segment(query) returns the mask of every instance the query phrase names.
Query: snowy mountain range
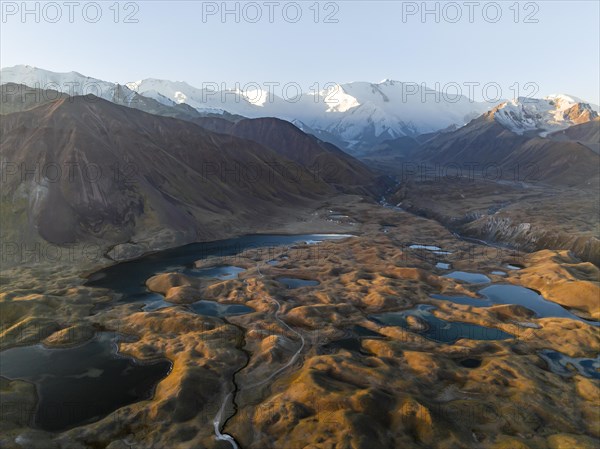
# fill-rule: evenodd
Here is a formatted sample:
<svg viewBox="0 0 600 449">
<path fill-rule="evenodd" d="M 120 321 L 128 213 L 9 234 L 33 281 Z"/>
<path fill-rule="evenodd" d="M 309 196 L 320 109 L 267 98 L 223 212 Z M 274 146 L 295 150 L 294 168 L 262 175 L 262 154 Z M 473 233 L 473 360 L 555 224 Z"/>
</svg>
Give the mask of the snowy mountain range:
<svg viewBox="0 0 600 449">
<path fill-rule="evenodd" d="M 387 80 L 378 83 L 358 82 L 332 85 L 318 92 L 304 93 L 292 98 L 282 98 L 263 90 L 255 90 L 250 92 L 230 91 L 218 92 L 194 88 L 186 83 L 147 79 L 126 85 L 131 89 L 168 104 L 185 103 L 201 111 L 212 112 L 222 110 L 252 118 L 265 117 L 275 117 L 290 121 L 306 132 L 318 134 L 326 140 L 328 135 L 347 149 L 358 149 L 380 141 L 407 135 L 415 135 L 435 131 L 453 125 L 462 126 L 471 119 L 486 111 L 493 105 L 472 101 L 464 96 L 447 99 L 438 92 L 410 83 Z"/>
<path fill-rule="evenodd" d="M 170 108 L 184 107 L 204 115 L 217 114 L 221 115 L 232 114 L 251 118 L 274 117 L 290 121 L 302 130 L 357 154 L 364 153 L 377 143 L 405 136 L 414 136 L 456 126 L 460 127 L 494 107 L 494 117 L 497 122 L 517 134 L 534 131 L 542 134 L 559 130 L 588 120 L 595 113 L 590 105 L 577 98 L 565 95 L 557 95 L 539 99 L 521 98 L 496 105 L 485 102 L 476 102 L 463 95 L 453 97 L 416 84 L 387 80 L 378 83 L 358 82 L 332 85 L 317 92 L 303 93 L 291 98 L 283 98 L 260 88 L 246 91 L 234 90 L 218 90 L 215 85 L 198 88 L 181 81 L 148 79 L 122 84 L 114 83 L 85 76 L 76 72 L 58 73 L 24 65 L 1 69 L 0 84 L 15 83 L 33 87 L 56 90 L 72 95 L 92 94 L 113 102 L 128 106 L 133 99 L 150 99 L 159 106 Z"/>
</svg>

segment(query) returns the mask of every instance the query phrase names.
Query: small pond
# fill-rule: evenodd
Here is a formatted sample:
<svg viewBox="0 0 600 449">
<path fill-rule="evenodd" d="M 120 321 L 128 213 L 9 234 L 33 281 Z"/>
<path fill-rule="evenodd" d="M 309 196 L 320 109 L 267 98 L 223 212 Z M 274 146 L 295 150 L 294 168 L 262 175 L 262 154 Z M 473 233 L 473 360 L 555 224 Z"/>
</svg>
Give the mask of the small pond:
<svg viewBox="0 0 600 449">
<path fill-rule="evenodd" d="M 289 289 L 294 289 L 304 287 L 316 286 L 319 285 L 319 282 L 315 280 L 309 280 L 297 278 L 285 277 L 279 277 L 274 280 L 280 283 L 285 285 Z"/>
<path fill-rule="evenodd" d="M 595 358 L 576 358 L 570 357 L 557 351 L 556 351 L 546 349 L 539 352 L 540 357 L 546 361 L 551 371 L 556 374 L 566 377 L 570 377 L 577 373 L 585 377 L 596 379 L 600 379 L 600 354 Z"/>
<path fill-rule="evenodd" d="M 430 305 L 420 304 L 416 308 L 397 312 L 390 312 L 372 315 L 369 318 L 378 323 L 385 326 L 399 326 L 412 332 L 418 333 L 424 337 L 438 342 L 452 344 L 462 338 L 474 340 L 501 340 L 515 337 L 514 336 L 499 329 L 487 327 L 469 323 L 448 321 L 438 318 L 431 312 L 436 308 Z M 418 329 L 408 323 L 411 317 L 424 325 L 421 329 Z"/>
<path fill-rule="evenodd" d="M 459 271 L 454 271 L 443 276 L 444 277 L 453 279 L 469 283 L 478 284 L 488 283 L 492 280 L 487 276 L 482 274 L 469 272 Z"/>
</svg>

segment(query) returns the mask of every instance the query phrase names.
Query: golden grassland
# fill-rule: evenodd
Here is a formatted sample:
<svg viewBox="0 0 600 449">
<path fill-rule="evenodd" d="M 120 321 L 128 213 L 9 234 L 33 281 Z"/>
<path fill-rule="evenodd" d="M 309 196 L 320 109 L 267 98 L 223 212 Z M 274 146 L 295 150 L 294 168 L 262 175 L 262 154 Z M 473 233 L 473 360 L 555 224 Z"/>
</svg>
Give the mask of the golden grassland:
<svg viewBox="0 0 600 449">
<path fill-rule="evenodd" d="M 91 337 L 95 331 L 112 330 L 136 337 L 120 343 L 120 351 L 142 360 L 166 357 L 174 364 L 171 373 L 159 383 L 152 399 L 125 406 L 98 421 L 56 435 L 30 428 L 24 414 L 5 412 L 0 427 L 0 446 L 19 449 L 15 437 L 26 438 L 32 448 L 228 448 L 230 443 L 214 439 L 213 420 L 226 393 L 234 393 L 226 408 L 227 420 L 223 431 L 233 436 L 243 449 L 287 448 L 291 449 L 488 448 L 492 449 L 597 448 L 599 427 L 600 383 L 577 374 L 565 378 L 552 373 L 536 352 L 547 347 L 573 357 L 595 357 L 600 346 L 598 329 L 583 322 L 558 318 L 537 319 L 521 307 L 506 305 L 479 309 L 429 298 L 435 293 L 476 297 L 478 287 L 442 277 L 445 272 L 434 267 L 437 261 L 450 261 L 453 269 L 486 273 L 496 282 L 514 283 L 538 290 L 548 299 L 568 307 L 583 317 L 600 318 L 598 267 L 579 261 L 565 251 L 542 251 L 526 254 L 490 248 L 461 241 L 437 222 L 400 211 L 388 209 L 356 197 L 341 196 L 285 229 L 289 232 L 325 231 L 352 232 L 356 237 L 274 250 L 274 255 L 251 249 L 238 256 L 209 258 L 198 262 L 197 266 L 234 265 L 247 269 L 236 280 L 200 280 L 164 273 L 148 281 L 149 289 L 164 293 L 174 306 L 152 312 L 142 312 L 140 304 L 121 304 L 92 313 L 93 306 L 114 300 L 108 291 L 83 286 L 82 265 L 11 269 L 4 272 L 0 304 L 1 348 L 42 342 L 49 346 L 75 344 Z M 419 336 L 417 322 L 414 331 L 378 324 L 368 319 L 371 314 L 412 308 L 421 303 L 436 305 L 435 316 L 450 321 L 461 321 L 499 329 L 515 335 L 514 339 L 493 341 L 459 340 L 453 344 L 438 343 Z M 201 298 L 228 304 L 246 304 L 255 312 L 225 319 L 192 314 L 184 305 Z M 3 402 L 20 402 L 25 410 L 34 410 L 36 399 L 32 384 L 2 379 L 0 394 Z M 379 333 L 382 338 L 361 338 L 361 352 L 343 349 L 324 354 L 323 344 L 341 339 L 356 324 Z M 274 279 L 281 276 L 317 280 L 318 286 L 288 290 Z M 408 248 L 413 243 L 435 245 L 452 254 L 442 255 Z M 330 210 L 349 216 L 342 224 L 326 221 Z M 465 368 L 458 362 L 468 357 L 482 361 L 478 368 Z M 519 263 L 526 268 L 514 272 L 505 268 L 507 262 Z M 504 270 L 508 276 L 490 275 L 492 270 Z M 287 366 L 303 342 L 304 346 L 295 361 Z M 523 321 L 534 323 L 534 328 L 521 325 Z M 274 256 L 278 263 L 266 264 Z"/>
</svg>

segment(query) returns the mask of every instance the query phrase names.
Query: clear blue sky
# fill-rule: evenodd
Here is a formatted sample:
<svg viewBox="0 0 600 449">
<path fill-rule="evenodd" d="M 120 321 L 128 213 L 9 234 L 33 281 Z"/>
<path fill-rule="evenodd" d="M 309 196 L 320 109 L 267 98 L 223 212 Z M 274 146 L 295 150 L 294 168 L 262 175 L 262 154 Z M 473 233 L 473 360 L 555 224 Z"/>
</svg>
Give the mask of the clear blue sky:
<svg viewBox="0 0 600 449">
<path fill-rule="evenodd" d="M 294 24 L 295 7 L 286 1 L 276 1 L 273 23 L 269 22 L 269 8 L 264 1 L 257 1 L 263 17 L 256 23 L 250 23 L 258 10 L 240 1 L 240 23 L 232 13 L 223 21 L 219 13 L 202 18 L 202 12 L 221 7 L 221 2 L 184 1 L 180 2 L 144 1 L 125 8 L 125 2 L 121 2 L 118 23 L 114 23 L 114 1 L 100 2 L 102 16 L 95 24 L 85 20 L 81 7 L 74 10 L 73 23 L 69 23 L 69 8 L 59 1 L 62 16 L 55 24 L 56 10 L 50 7 L 36 15 L 21 16 L 21 2 L 2 2 L 1 65 L 27 64 L 55 71 L 75 71 L 97 78 L 121 83 L 149 77 L 188 81 L 192 85 L 201 86 L 203 82 L 224 82 L 229 87 L 236 83 L 297 82 L 306 89 L 315 82 L 379 81 L 385 78 L 428 84 L 455 82 L 468 94 L 464 82 L 499 83 L 504 97 L 511 97 L 510 85 L 532 82 L 539 86 L 538 97 L 562 91 L 599 104 L 599 1 L 566 1 L 520 2 L 516 24 L 514 1 L 498 2 L 503 16 L 493 24 L 497 10 L 484 0 L 473 11 L 473 24 L 469 20 L 469 10 L 463 1 L 456 1 L 462 15 L 455 24 L 457 9 L 439 1 L 439 24 L 434 13 L 422 18 L 419 12 L 409 15 L 422 2 L 337 1 L 320 3 L 318 23 L 314 23 L 314 1 L 300 2 L 302 17 Z M 133 12 L 139 23 L 123 23 L 126 15 Z M 87 7 L 85 16 L 92 21 L 97 13 L 93 7 Z M 338 23 L 323 23 L 328 12 Z M 525 24 L 527 18 L 538 22 Z M 477 86 L 475 96 L 481 93 Z"/>
</svg>

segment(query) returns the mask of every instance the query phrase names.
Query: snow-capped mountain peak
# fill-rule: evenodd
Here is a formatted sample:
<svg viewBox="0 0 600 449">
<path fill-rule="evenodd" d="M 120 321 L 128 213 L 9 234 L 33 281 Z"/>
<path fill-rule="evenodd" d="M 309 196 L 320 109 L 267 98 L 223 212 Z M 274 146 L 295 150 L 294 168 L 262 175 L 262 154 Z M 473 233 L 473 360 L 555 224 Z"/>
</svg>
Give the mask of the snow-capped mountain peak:
<svg viewBox="0 0 600 449">
<path fill-rule="evenodd" d="M 555 94 L 539 99 L 521 97 L 500 104 L 493 112 L 494 119 L 503 126 L 513 132 L 521 135 L 527 132 L 536 132 L 543 137 L 549 133 L 565 129 L 573 125 L 587 122 L 598 116 L 589 104 L 576 97 L 563 94 Z"/>
<path fill-rule="evenodd" d="M 337 112 L 342 113 L 361 105 L 358 99 L 344 90 L 343 86 L 336 84 L 325 89 L 320 92 L 319 95 L 327 106 L 326 112 Z"/>
<path fill-rule="evenodd" d="M 33 88 L 54 90 L 73 95 L 83 95 L 92 94 L 110 101 L 114 99 L 117 84 L 86 76 L 74 71 L 62 73 L 49 71 L 39 68 L 27 65 L 18 65 L 13 67 L 3 68 L 0 72 L 0 84 L 11 83 L 23 84 Z"/>
</svg>

